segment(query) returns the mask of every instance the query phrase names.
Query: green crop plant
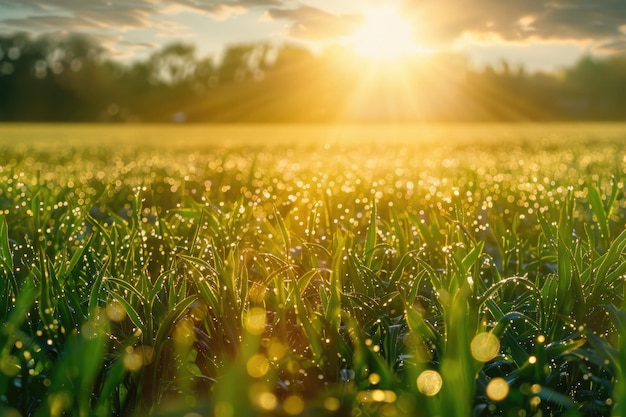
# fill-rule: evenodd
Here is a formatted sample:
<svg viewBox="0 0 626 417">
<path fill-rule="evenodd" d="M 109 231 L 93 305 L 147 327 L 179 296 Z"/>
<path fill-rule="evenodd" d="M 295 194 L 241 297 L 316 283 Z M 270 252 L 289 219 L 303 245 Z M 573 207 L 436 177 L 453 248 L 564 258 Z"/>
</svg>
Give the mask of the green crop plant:
<svg viewBox="0 0 626 417">
<path fill-rule="evenodd" d="M 362 138 L 344 138 L 341 129 L 256 127 L 255 135 L 267 135 L 262 142 L 246 139 L 222 144 L 203 137 L 177 142 L 182 131 L 164 129 L 152 140 L 116 141 L 127 130 L 113 130 L 108 142 L 52 148 L 46 141 L 33 139 L 22 146 L 3 145 L 0 165 L 0 413 L 11 417 L 42 416 L 244 416 L 248 415 L 489 416 L 623 415 L 625 255 L 626 251 L 623 137 L 597 126 L 581 132 L 546 135 L 532 126 L 520 126 L 520 139 L 530 135 L 537 140 L 503 139 L 492 130 L 476 127 L 475 137 L 465 139 L 459 131 L 419 141 L 409 126 L 387 143 L 361 129 Z M 216 134 L 235 138 L 238 131 L 216 126 Z"/>
</svg>

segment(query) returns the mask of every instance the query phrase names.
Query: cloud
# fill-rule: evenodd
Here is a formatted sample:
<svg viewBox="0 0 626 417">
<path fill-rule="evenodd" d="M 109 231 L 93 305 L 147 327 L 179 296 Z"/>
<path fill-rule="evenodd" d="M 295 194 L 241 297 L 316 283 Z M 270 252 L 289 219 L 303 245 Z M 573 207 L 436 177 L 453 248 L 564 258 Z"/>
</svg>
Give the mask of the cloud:
<svg viewBox="0 0 626 417">
<path fill-rule="evenodd" d="M 176 0 L 172 1 L 158 0 L 132 0 L 128 1 L 88 0 L 0 0 L 0 9 L 5 8 L 15 11 L 20 10 L 25 16 L 20 18 L 0 19 L 0 26 L 19 27 L 23 30 L 35 30 L 56 29 L 69 25 L 68 29 L 75 30 L 93 29 L 122 31 L 154 27 L 158 28 L 168 15 L 178 13 L 182 11 L 205 14 L 217 20 L 224 20 L 234 15 L 243 13 L 253 7 L 262 7 L 279 6 L 283 2 L 279 0 L 224 0 L 218 1 L 204 0 Z"/>
<path fill-rule="evenodd" d="M 14 11 L 9 18 L 0 19 L 0 27 L 19 27 L 23 30 L 39 30 L 64 28 L 81 30 L 87 27 L 103 30 L 131 30 L 157 26 L 170 15 L 182 12 L 201 13 L 218 20 L 224 20 L 245 12 L 251 8 L 266 9 L 268 17 L 288 21 L 289 36 L 307 39 L 326 39 L 349 35 L 357 29 L 361 18 L 357 9 L 354 14 L 338 14 L 305 4 L 282 0 L 29 0 L 0 0 L 0 10 Z M 451 42 L 466 32 L 477 34 L 491 32 L 506 40 L 542 39 L 593 40 L 608 40 L 623 36 L 622 28 L 626 21 L 626 0 L 454 0 L 399 0 L 405 17 L 413 20 L 422 35 L 444 44 Z M 22 12 L 22 18 L 15 17 L 16 10 Z M 295 7 L 285 8 L 295 3 Z"/>
<path fill-rule="evenodd" d="M 491 0 L 477 0 L 458 2 L 442 0 L 434 0 L 419 2 L 404 0 L 403 7 L 406 13 L 413 18 L 433 40 L 448 44 L 465 33 L 485 34 L 492 33 L 508 41 L 515 41 L 532 39 L 539 40 L 556 40 L 589 41 L 606 40 L 621 36 L 620 27 L 626 23 L 626 2 L 622 0 L 561 0 L 557 1 L 535 0 L 513 1 Z"/>
<path fill-rule="evenodd" d="M 64 28 L 68 30 L 77 31 L 93 28 L 93 23 L 81 18 L 62 16 L 33 16 L 33 17 L 14 19 L 4 19 L 0 21 L 1 25 L 6 28 L 10 28 L 16 30 L 22 30 L 27 29 L 35 31 L 55 31 Z"/>
<path fill-rule="evenodd" d="M 176 0 L 178 1 L 164 2 L 162 12 L 166 14 L 169 13 L 177 13 L 183 11 L 207 14 L 216 20 L 225 20 L 233 16 L 244 13 L 249 9 L 255 7 L 272 7 L 279 6 L 284 3 L 280 0 L 245 0 L 223 1 L 205 1 L 183 0 Z"/>
<path fill-rule="evenodd" d="M 398 6 L 403 16 L 414 26 L 419 37 L 416 42 L 435 48 L 447 48 L 469 33 L 476 39 L 497 39 L 501 42 L 566 42 L 583 43 L 599 48 L 602 44 L 604 49 L 621 49 L 626 29 L 626 0 L 467 0 L 463 1 L 451 0 L 399 0 Z M 267 10 L 264 19 L 280 19 L 288 21 L 288 36 L 307 40 L 324 40 L 347 36 L 358 30 L 362 17 L 358 10 L 353 14 L 336 15 L 321 9 L 302 4 L 295 8 L 274 7 Z"/>
<path fill-rule="evenodd" d="M 265 12 L 259 24 L 272 20 L 286 22 L 287 37 L 322 43 L 349 36 L 358 30 L 363 20 L 361 3 L 357 0 L 341 4 L 353 4 L 352 12 L 349 7 L 342 7 L 343 13 L 333 13 L 330 5 L 326 8 L 314 7 L 317 0 L 135 0 L 0 0 L 0 33 L 11 31 L 24 31 L 38 33 L 48 33 L 61 30 L 85 33 L 114 34 L 136 30 L 150 30 L 153 36 L 161 38 L 183 38 L 194 34 L 177 15 L 190 13 L 201 14 L 217 21 L 227 20 L 253 9 Z M 413 24 L 419 37 L 416 43 L 434 49 L 450 47 L 469 34 L 487 44 L 496 38 L 502 43 L 513 42 L 571 42 L 588 45 L 598 51 L 622 51 L 626 42 L 626 0 L 395 0 L 403 16 Z"/>
<path fill-rule="evenodd" d="M 182 13 L 192 13 L 204 15 L 214 20 L 222 21 L 243 13 L 252 8 L 266 7 L 278 7 L 283 4 L 283 0 L 95 0 L 0 0 L 0 33 L 27 32 L 38 34 L 54 33 L 61 31 L 95 35 L 117 34 L 137 30 L 149 30 L 152 36 L 156 38 L 177 39 L 195 37 L 194 31 L 175 15 Z M 131 48 L 119 41 L 115 45 L 113 40 L 106 45 L 109 52 L 116 55 L 130 56 L 135 48 Z"/>
<path fill-rule="evenodd" d="M 298 6 L 300 7 L 290 9 L 274 8 L 269 9 L 265 15 L 265 19 L 280 19 L 287 20 L 291 22 L 288 27 L 288 33 L 291 37 L 309 40 L 320 40 L 331 39 L 352 34 L 359 26 L 362 22 L 362 16 L 355 14 L 347 14 L 335 15 L 320 9 L 308 6 Z"/>
<path fill-rule="evenodd" d="M 596 49 L 600 51 L 600 52 L 604 52 L 610 54 L 622 54 L 626 53 L 626 36 L 622 36 L 622 37 L 599 44 Z"/>
<path fill-rule="evenodd" d="M 0 27 L 10 27 L 24 31 L 46 32 L 61 29 L 73 31 L 107 31 L 116 32 L 158 27 L 162 24 L 154 18 L 158 11 L 149 0 L 137 0 L 129 2 L 109 2 L 101 0 L 80 1 L 76 0 L 39 1 L 35 0 L 19 0 L 21 16 L 8 19 L 0 19 Z M 17 11 L 16 1 L 10 0 L 0 0 L 0 7 L 11 7 Z"/>
</svg>

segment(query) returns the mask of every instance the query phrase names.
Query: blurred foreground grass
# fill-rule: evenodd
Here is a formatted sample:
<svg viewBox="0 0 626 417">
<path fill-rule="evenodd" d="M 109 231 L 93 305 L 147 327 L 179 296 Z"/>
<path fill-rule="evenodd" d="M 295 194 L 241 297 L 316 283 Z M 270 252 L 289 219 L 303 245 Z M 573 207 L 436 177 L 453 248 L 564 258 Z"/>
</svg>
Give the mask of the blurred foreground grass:
<svg viewBox="0 0 626 417">
<path fill-rule="evenodd" d="M 169 416 L 324 415 L 437 416 L 626 415 L 624 277 L 626 273 L 626 204 L 624 198 L 626 125 L 514 125 L 446 126 L 93 126 L 0 126 L 0 308 L 0 407 L 6 416 Z"/>
</svg>

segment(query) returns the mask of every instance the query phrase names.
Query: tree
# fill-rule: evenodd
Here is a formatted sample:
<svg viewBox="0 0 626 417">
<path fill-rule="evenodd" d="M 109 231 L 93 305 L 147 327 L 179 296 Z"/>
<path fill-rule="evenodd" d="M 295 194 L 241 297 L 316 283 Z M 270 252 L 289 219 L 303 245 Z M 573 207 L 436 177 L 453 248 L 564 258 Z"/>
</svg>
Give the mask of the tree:
<svg viewBox="0 0 626 417">
<path fill-rule="evenodd" d="M 195 49 L 193 46 L 181 43 L 175 43 L 166 46 L 161 50 L 152 55 L 149 60 L 149 66 L 151 70 L 150 76 L 150 80 L 154 85 L 164 84 L 171 87 L 176 86 L 180 86 L 183 84 L 189 84 L 195 75 L 198 63 L 195 57 Z"/>
</svg>

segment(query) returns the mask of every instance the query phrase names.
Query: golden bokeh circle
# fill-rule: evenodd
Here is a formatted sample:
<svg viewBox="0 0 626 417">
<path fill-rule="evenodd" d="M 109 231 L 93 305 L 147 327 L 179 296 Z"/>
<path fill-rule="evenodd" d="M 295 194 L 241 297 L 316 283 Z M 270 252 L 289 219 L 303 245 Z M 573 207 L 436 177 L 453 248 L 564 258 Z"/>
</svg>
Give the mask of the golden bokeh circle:
<svg viewBox="0 0 626 417">
<path fill-rule="evenodd" d="M 120 302 L 116 300 L 112 300 L 106 305 L 105 309 L 107 316 L 111 321 L 116 322 L 120 322 L 124 320 L 126 316 L 126 311 Z"/>
<path fill-rule="evenodd" d="M 508 395 L 510 389 L 508 384 L 504 378 L 498 377 L 491 379 L 486 388 L 486 393 L 489 399 L 493 401 L 501 401 L 505 399 Z"/>
<path fill-rule="evenodd" d="M 443 383 L 442 379 L 439 373 L 435 371 L 431 370 L 427 370 L 422 372 L 417 379 L 417 386 L 420 392 L 425 395 L 429 396 L 433 396 L 439 393 Z"/>
<path fill-rule="evenodd" d="M 500 347 L 500 341 L 496 336 L 489 332 L 483 332 L 476 335 L 473 339 L 470 346 L 472 356 L 477 360 L 481 362 L 487 362 L 491 360 L 499 353 Z"/>
</svg>

